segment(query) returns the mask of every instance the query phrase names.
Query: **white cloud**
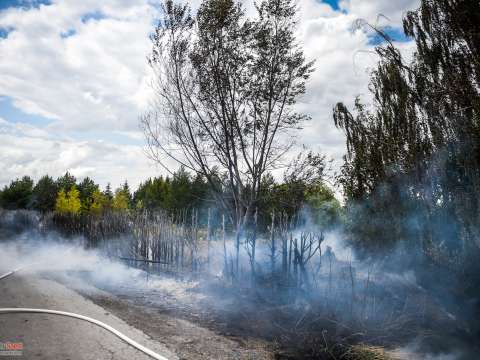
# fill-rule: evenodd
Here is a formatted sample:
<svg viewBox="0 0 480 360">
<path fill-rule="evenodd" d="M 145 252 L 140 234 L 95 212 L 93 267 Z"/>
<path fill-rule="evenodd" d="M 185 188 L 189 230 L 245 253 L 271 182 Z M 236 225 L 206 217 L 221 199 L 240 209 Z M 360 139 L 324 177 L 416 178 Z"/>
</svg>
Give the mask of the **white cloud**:
<svg viewBox="0 0 480 360">
<path fill-rule="evenodd" d="M 68 171 L 80 179 L 89 176 L 104 187 L 109 181 L 115 187 L 128 180 L 132 187 L 136 188 L 140 182 L 151 176 L 156 176 L 160 170 L 145 157 L 142 146 L 134 145 L 118 145 L 96 140 L 82 141 L 77 141 L 67 138 L 59 138 L 48 132 L 31 125 L 10 123 L 0 118 L 0 163 L 2 167 L 0 173 L 0 184 L 7 184 L 13 179 L 28 174 L 36 180 L 43 175 L 48 174 L 54 177 L 58 177 Z"/>
<path fill-rule="evenodd" d="M 133 130 L 137 128 L 137 118 L 145 102 L 138 94 L 145 94 L 145 77 L 147 73 L 146 57 L 151 47 L 148 37 L 156 11 L 144 1 L 62 1 L 51 5 L 25 11 L 14 7 L 0 14 L 0 26 L 15 28 L 7 38 L 0 41 L 0 72 L 7 75 L 0 78 L 0 93 L 12 97 L 19 108 L 25 111 L 53 118 L 58 128 L 69 130 L 87 130 L 93 127 L 100 129 Z M 82 22 L 81 17 L 89 13 L 103 14 L 107 18 Z M 73 35 L 65 38 L 60 36 L 69 30 L 74 30 Z"/>
<path fill-rule="evenodd" d="M 323 152 L 336 161 L 337 168 L 345 151 L 345 142 L 344 135 L 334 127 L 333 118 L 333 108 L 336 103 L 343 102 L 351 107 L 356 96 L 361 96 L 362 100 L 368 103 L 370 99 L 368 88 L 370 73 L 378 60 L 369 41 L 368 32 L 364 29 L 359 29 L 354 26 L 357 19 L 375 20 L 378 14 L 382 13 L 399 24 L 401 15 L 406 9 L 414 9 L 418 4 L 420 0 L 403 0 L 399 1 L 379 0 L 349 0 L 340 2 L 340 8 L 346 12 L 333 12 L 325 9 L 325 5 L 314 0 L 304 0 L 300 2 L 301 9 L 306 12 L 300 26 L 301 37 L 307 59 L 315 59 L 315 70 L 307 86 L 307 92 L 299 105 L 299 109 L 309 114 L 312 118 L 299 135 L 299 142 L 307 145 L 312 149 Z M 411 54 L 413 47 L 413 43 L 403 43 L 398 45 L 406 55 Z"/>
<path fill-rule="evenodd" d="M 147 0 L 64 0 L 54 1 L 52 5 L 24 10 L 13 8 L 0 12 L 0 27 L 14 27 L 6 39 L 0 39 L 0 94 L 12 98 L 14 105 L 25 112 L 50 118 L 54 121 L 45 128 L 0 121 L 0 185 L 8 182 L 13 178 L 27 174 L 37 177 L 47 173 L 56 176 L 69 170 L 79 177 L 90 176 L 103 185 L 110 181 L 117 184 L 126 178 L 135 186 L 142 179 L 163 171 L 152 166 L 138 144 L 142 137 L 138 130 L 138 117 L 147 106 L 151 92 L 148 85 L 149 73 L 146 58 L 151 48 L 148 37 L 158 10 Z M 303 43 L 307 58 L 316 60 L 315 71 L 308 85 L 307 93 L 299 104 L 299 109 L 311 115 L 312 119 L 299 134 L 299 141 L 338 160 L 344 152 L 344 136 L 333 126 L 332 109 L 339 100 L 351 105 L 356 95 L 362 95 L 368 100 L 368 72 L 378 59 L 371 53 L 372 47 L 365 32 L 353 27 L 356 19 L 363 18 L 374 23 L 379 13 L 387 16 L 391 22 L 382 25 L 399 26 L 402 13 L 417 6 L 420 0 L 341 0 L 339 12 L 317 0 L 300 0 L 299 37 Z M 411 52 L 412 44 L 401 44 L 406 53 Z M 126 139 L 124 144 L 111 138 L 118 135 Z M 80 19 L 87 14 L 94 14 L 87 22 Z"/>
<path fill-rule="evenodd" d="M 378 20 L 380 25 L 400 26 L 402 22 L 402 18 L 406 13 L 407 11 L 417 9 L 421 0 L 342 0 L 338 2 L 341 9 L 347 12 L 355 15 L 373 24 L 376 24 Z M 387 18 L 387 19 L 381 17 L 383 16 Z"/>
</svg>

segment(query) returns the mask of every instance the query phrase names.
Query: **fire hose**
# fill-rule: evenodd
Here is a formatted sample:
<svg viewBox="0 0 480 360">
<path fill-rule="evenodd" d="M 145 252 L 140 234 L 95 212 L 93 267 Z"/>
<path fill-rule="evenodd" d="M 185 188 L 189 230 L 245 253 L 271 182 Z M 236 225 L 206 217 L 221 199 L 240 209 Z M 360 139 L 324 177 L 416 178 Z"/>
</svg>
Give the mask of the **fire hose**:
<svg viewBox="0 0 480 360">
<path fill-rule="evenodd" d="M 0 280 L 1 280 L 11 275 L 16 272 L 20 271 L 23 267 L 22 267 L 15 269 L 4 274 L 0 276 Z"/>
<path fill-rule="evenodd" d="M 98 320 L 85 316 L 73 313 L 61 311 L 45 309 L 23 308 L 0 308 L 0 314 L 15 313 L 37 313 L 50 314 L 64 316 L 82 320 L 96 325 L 108 331 L 138 350 L 155 359 L 160 360 L 169 360 L 163 356 L 158 354 L 151 350 L 143 346 L 112 327 Z M 22 268 L 18 268 L 0 276 L 0 280 L 5 278 L 20 270 Z"/>
</svg>

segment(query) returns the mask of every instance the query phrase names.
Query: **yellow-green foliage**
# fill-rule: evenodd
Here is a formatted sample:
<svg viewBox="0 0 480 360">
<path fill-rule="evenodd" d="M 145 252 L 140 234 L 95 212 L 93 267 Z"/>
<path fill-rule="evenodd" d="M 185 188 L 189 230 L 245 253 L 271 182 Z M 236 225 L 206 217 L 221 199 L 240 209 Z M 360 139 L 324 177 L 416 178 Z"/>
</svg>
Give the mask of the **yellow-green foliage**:
<svg viewBox="0 0 480 360">
<path fill-rule="evenodd" d="M 81 207 L 81 203 L 78 190 L 76 186 L 72 186 L 72 188 L 66 193 L 62 188 L 59 192 L 57 196 L 55 207 L 56 212 L 63 214 L 79 214 Z"/>
<path fill-rule="evenodd" d="M 105 195 L 103 195 L 98 189 L 93 192 L 92 197 L 92 198 L 89 210 L 90 213 L 98 215 L 102 213 L 105 207 L 105 203 L 107 202 L 107 199 Z"/>
<path fill-rule="evenodd" d="M 324 228 L 333 225 L 339 221 L 341 217 L 341 206 L 339 202 L 335 197 L 334 192 L 324 184 L 321 183 L 308 188 L 305 192 L 306 203 L 308 204 L 312 211 L 313 218 L 316 223 Z"/>
<path fill-rule="evenodd" d="M 112 202 L 112 208 L 115 210 L 127 210 L 129 206 L 129 200 L 128 196 L 124 190 L 120 189 L 118 189 L 115 193 L 115 195 Z"/>
<path fill-rule="evenodd" d="M 59 213 L 67 213 L 68 205 L 68 203 L 65 192 L 62 188 L 58 193 L 57 196 L 55 206 L 55 211 Z"/>
</svg>

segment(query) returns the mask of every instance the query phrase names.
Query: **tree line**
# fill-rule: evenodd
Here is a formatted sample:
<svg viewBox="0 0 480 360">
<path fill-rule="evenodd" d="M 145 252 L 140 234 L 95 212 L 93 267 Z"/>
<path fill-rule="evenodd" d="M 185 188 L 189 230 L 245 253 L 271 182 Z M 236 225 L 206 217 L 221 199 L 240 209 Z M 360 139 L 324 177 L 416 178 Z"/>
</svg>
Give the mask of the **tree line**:
<svg viewBox="0 0 480 360">
<path fill-rule="evenodd" d="M 111 211 L 122 211 L 163 210 L 171 214 L 190 209 L 219 209 L 207 183 L 200 175 L 193 175 L 182 167 L 170 176 L 162 176 L 150 178 L 141 183 L 133 193 L 127 181 L 113 191 L 108 183 L 104 190 L 88 176 L 79 181 L 68 172 L 56 179 L 46 175 L 35 182 L 28 176 L 13 180 L 0 191 L 0 207 L 6 209 L 32 209 L 44 213 L 53 212 L 57 214 L 90 215 L 99 215 Z M 332 190 L 319 179 L 312 176 L 300 178 L 296 177 L 286 177 L 281 181 L 276 181 L 270 173 L 262 182 L 262 192 L 258 206 L 258 221 L 264 229 L 269 225 L 271 211 L 282 212 L 291 216 L 305 208 L 309 209 L 316 222 L 323 227 L 333 226 L 341 219 L 341 207 Z M 202 216 L 201 222 L 207 221 Z"/>
</svg>

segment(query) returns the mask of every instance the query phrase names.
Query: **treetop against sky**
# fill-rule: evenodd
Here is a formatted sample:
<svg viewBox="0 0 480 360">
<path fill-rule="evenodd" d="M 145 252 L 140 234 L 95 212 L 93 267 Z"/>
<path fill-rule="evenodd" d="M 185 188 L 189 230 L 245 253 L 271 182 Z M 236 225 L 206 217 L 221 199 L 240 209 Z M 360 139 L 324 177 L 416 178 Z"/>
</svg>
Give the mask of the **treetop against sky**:
<svg viewBox="0 0 480 360">
<path fill-rule="evenodd" d="M 0 186 L 5 185 L 15 178 L 28 174 L 37 179 L 45 173 L 58 176 L 67 170 L 79 178 L 94 177 L 103 187 L 109 182 L 116 186 L 126 179 L 135 187 L 146 177 L 164 173 L 163 169 L 153 165 L 144 155 L 144 141 L 137 119 L 151 106 L 152 96 L 151 82 L 152 74 L 145 59 L 153 47 L 149 38 L 161 13 L 157 2 L 148 0 L 117 1 L 31 0 L 7 0 L 0 2 L 0 160 Z M 321 151 L 338 161 L 344 153 L 344 138 L 332 123 L 332 106 L 340 101 L 350 104 L 358 94 L 368 100 L 368 74 L 378 59 L 370 52 L 380 39 L 365 28 L 355 27 L 356 20 L 361 18 L 384 27 L 405 54 L 411 53 L 414 44 L 404 36 L 401 26 L 401 16 L 418 5 L 418 0 L 391 1 L 387 0 L 300 0 L 299 25 L 297 36 L 308 60 L 315 60 L 315 70 L 307 84 L 307 91 L 296 106 L 312 118 L 298 134 L 298 146 L 304 144 L 315 151 Z M 254 14 L 253 2 L 243 2 L 248 16 Z M 194 12 L 199 4 L 199 0 L 190 2 Z"/>
</svg>

